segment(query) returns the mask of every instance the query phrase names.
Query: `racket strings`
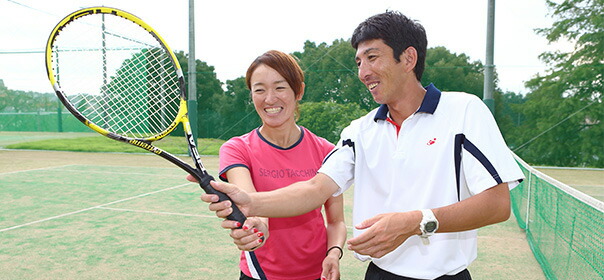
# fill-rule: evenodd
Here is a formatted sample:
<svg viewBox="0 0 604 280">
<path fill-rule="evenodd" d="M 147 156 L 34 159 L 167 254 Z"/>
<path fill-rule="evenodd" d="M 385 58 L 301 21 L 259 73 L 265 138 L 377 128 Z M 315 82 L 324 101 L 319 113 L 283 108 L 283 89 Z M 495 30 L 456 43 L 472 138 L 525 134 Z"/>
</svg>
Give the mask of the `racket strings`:
<svg viewBox="0 0 604 280">
<path fill-rule="evenodd" d="M 171 88 L 167 85 L 175 84 L 175 81 L 167 81 L 162 79 L 169 76 L 170 69 L 165 67 L 170 65 L 163 65 L 158 63 L 150 66 L 152 73 L 146 73 L 135 67 L 126 67 L 125 72 L 135 73 L 133 76 L 141 78 L 130 80 L 123 80 L 117 79 L 114 87 L 107 89 L 108 95 L 117 98 L 108 98 L 107 102 L 108 116 L 112 119 L 109 119 L 109 123 L 114 124 L 118 127 L 129 129 L 126 133 L 132 133 L 136 131 L 149 131 L 152 133 L 158 133 L 164 130 L 173 120 L 177 113 L 178 107 L 172 106 L 178 104 L 169 99 L 169 96 L 178 96 L 178 88 Z M 131 114 L 124 118 L 114 108 L 119 108 L 124 112 Z M 141 91 L 146 94 L 144 102 L 138 102 L 141 98 Z M 141 116 L 145 116 L 146 122 L 139 122 L 137 121 Z M 134 63 L 131 65 L 138 65 L 138 63 Z"/>
<path fill-rule="evenodd" d="M 108 131 L 133 138 L 148 138 L 164 132 L 175 120 L 180 106 L 180 95 L 179 78 L 170 55 L 154 36 L 138 25 L 126 19 L 110 15 L 88 15 L 71 23 L 64 28 L 55 39 L 52 55 L 56 79 L 64 95 L 70 102 L 85 118 Z"/>
</svg>

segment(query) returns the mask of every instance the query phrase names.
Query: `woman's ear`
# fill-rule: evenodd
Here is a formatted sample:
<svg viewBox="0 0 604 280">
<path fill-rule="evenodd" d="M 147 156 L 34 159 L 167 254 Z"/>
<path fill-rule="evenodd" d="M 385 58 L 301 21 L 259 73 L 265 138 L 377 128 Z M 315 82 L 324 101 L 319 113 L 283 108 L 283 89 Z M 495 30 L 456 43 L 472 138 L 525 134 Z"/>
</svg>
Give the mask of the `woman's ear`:
<svg viewBox="0 0 604 280">
<path fill-rule="evenodd" d="M 306 83 L 302 82 L 301 87 L 301 89 L 299 93 L 297 94 L 296 99 L 298 101 L 300 101 L 302 98 L 304 94 L 305 90 L 305 84 Z"/>
</svg>

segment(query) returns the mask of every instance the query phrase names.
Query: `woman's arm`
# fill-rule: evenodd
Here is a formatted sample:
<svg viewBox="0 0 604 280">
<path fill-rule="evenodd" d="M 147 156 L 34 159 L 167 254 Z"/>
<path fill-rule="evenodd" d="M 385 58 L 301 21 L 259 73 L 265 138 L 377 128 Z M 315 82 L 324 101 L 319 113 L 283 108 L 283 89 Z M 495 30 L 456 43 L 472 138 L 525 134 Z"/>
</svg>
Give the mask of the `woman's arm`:
<svg viewBox="0 0 604 280">
<path fill-rule="evenodd" d="M 339 261 L 343 255 L 343 251 L 342 249 L 345 241 L 347 232 L 344 218 L 343 203 L 343 195 L 329 198 L 324 205 L 325 207 L 327 230 L 327 249 L 329 250 L 323 262 L 323 266 L 322 279 L 335 280 L 340 279 Z"/>
</svg>

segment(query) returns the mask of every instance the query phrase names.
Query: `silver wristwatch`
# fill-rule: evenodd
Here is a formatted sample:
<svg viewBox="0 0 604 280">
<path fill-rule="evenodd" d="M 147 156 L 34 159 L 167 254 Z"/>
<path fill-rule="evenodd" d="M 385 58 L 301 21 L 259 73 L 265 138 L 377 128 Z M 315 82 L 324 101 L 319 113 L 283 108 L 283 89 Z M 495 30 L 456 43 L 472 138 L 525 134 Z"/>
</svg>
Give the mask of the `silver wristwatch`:
<svg viewBox="0 0 604 280">
<path fill-rule="evenodd" d="M 423 217 L 420 223 L 420 229 L 421 233 L 422 233 L 420 237 L 425 245 L 429 245 L 429 240 L 428 238 L 434 234 L 438 228 L 439 224 L 438 221 L 432 211 L 433 210 L 427 209 L 423 209 L 421 210 Z"/>
</svg>

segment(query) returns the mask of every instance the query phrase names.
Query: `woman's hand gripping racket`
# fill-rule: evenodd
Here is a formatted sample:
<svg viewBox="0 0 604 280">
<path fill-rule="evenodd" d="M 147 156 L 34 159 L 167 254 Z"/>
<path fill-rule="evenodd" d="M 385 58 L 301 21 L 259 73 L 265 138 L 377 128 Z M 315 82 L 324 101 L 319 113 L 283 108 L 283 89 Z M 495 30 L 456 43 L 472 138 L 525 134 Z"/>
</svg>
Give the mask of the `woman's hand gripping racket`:
<svg viewBox="0 0 604 280">
<path fill-rule="evenodd" d="M 174 54 L 159 34 L 139 18 L 121 10 L 105 7 L 92 7 L 79 10 L 70 14 L 58 23 L 51 33 L 46 46 L 46 66 L 48 77 L 58 97 L 68 110 L 83 123 L 95 131 L 112 139 L 136 146 L 156 154 L 170 161 L 196 178 L 204 192 L 218 195 L 221 201 L 230 199 L 224 193 L 217 191 L 209 185 L 214 178 L 204 168 L 194 141 L 188 118 L 184 77 L 180 66 Z M 153 146 L 153 142 L 166 136 L 176 128 L 181 122 L 196 169 L 160 148 Z M 233 203 L 233 213 L 227 218 L 243 224 L 246 218 Z"/>
</svg>

